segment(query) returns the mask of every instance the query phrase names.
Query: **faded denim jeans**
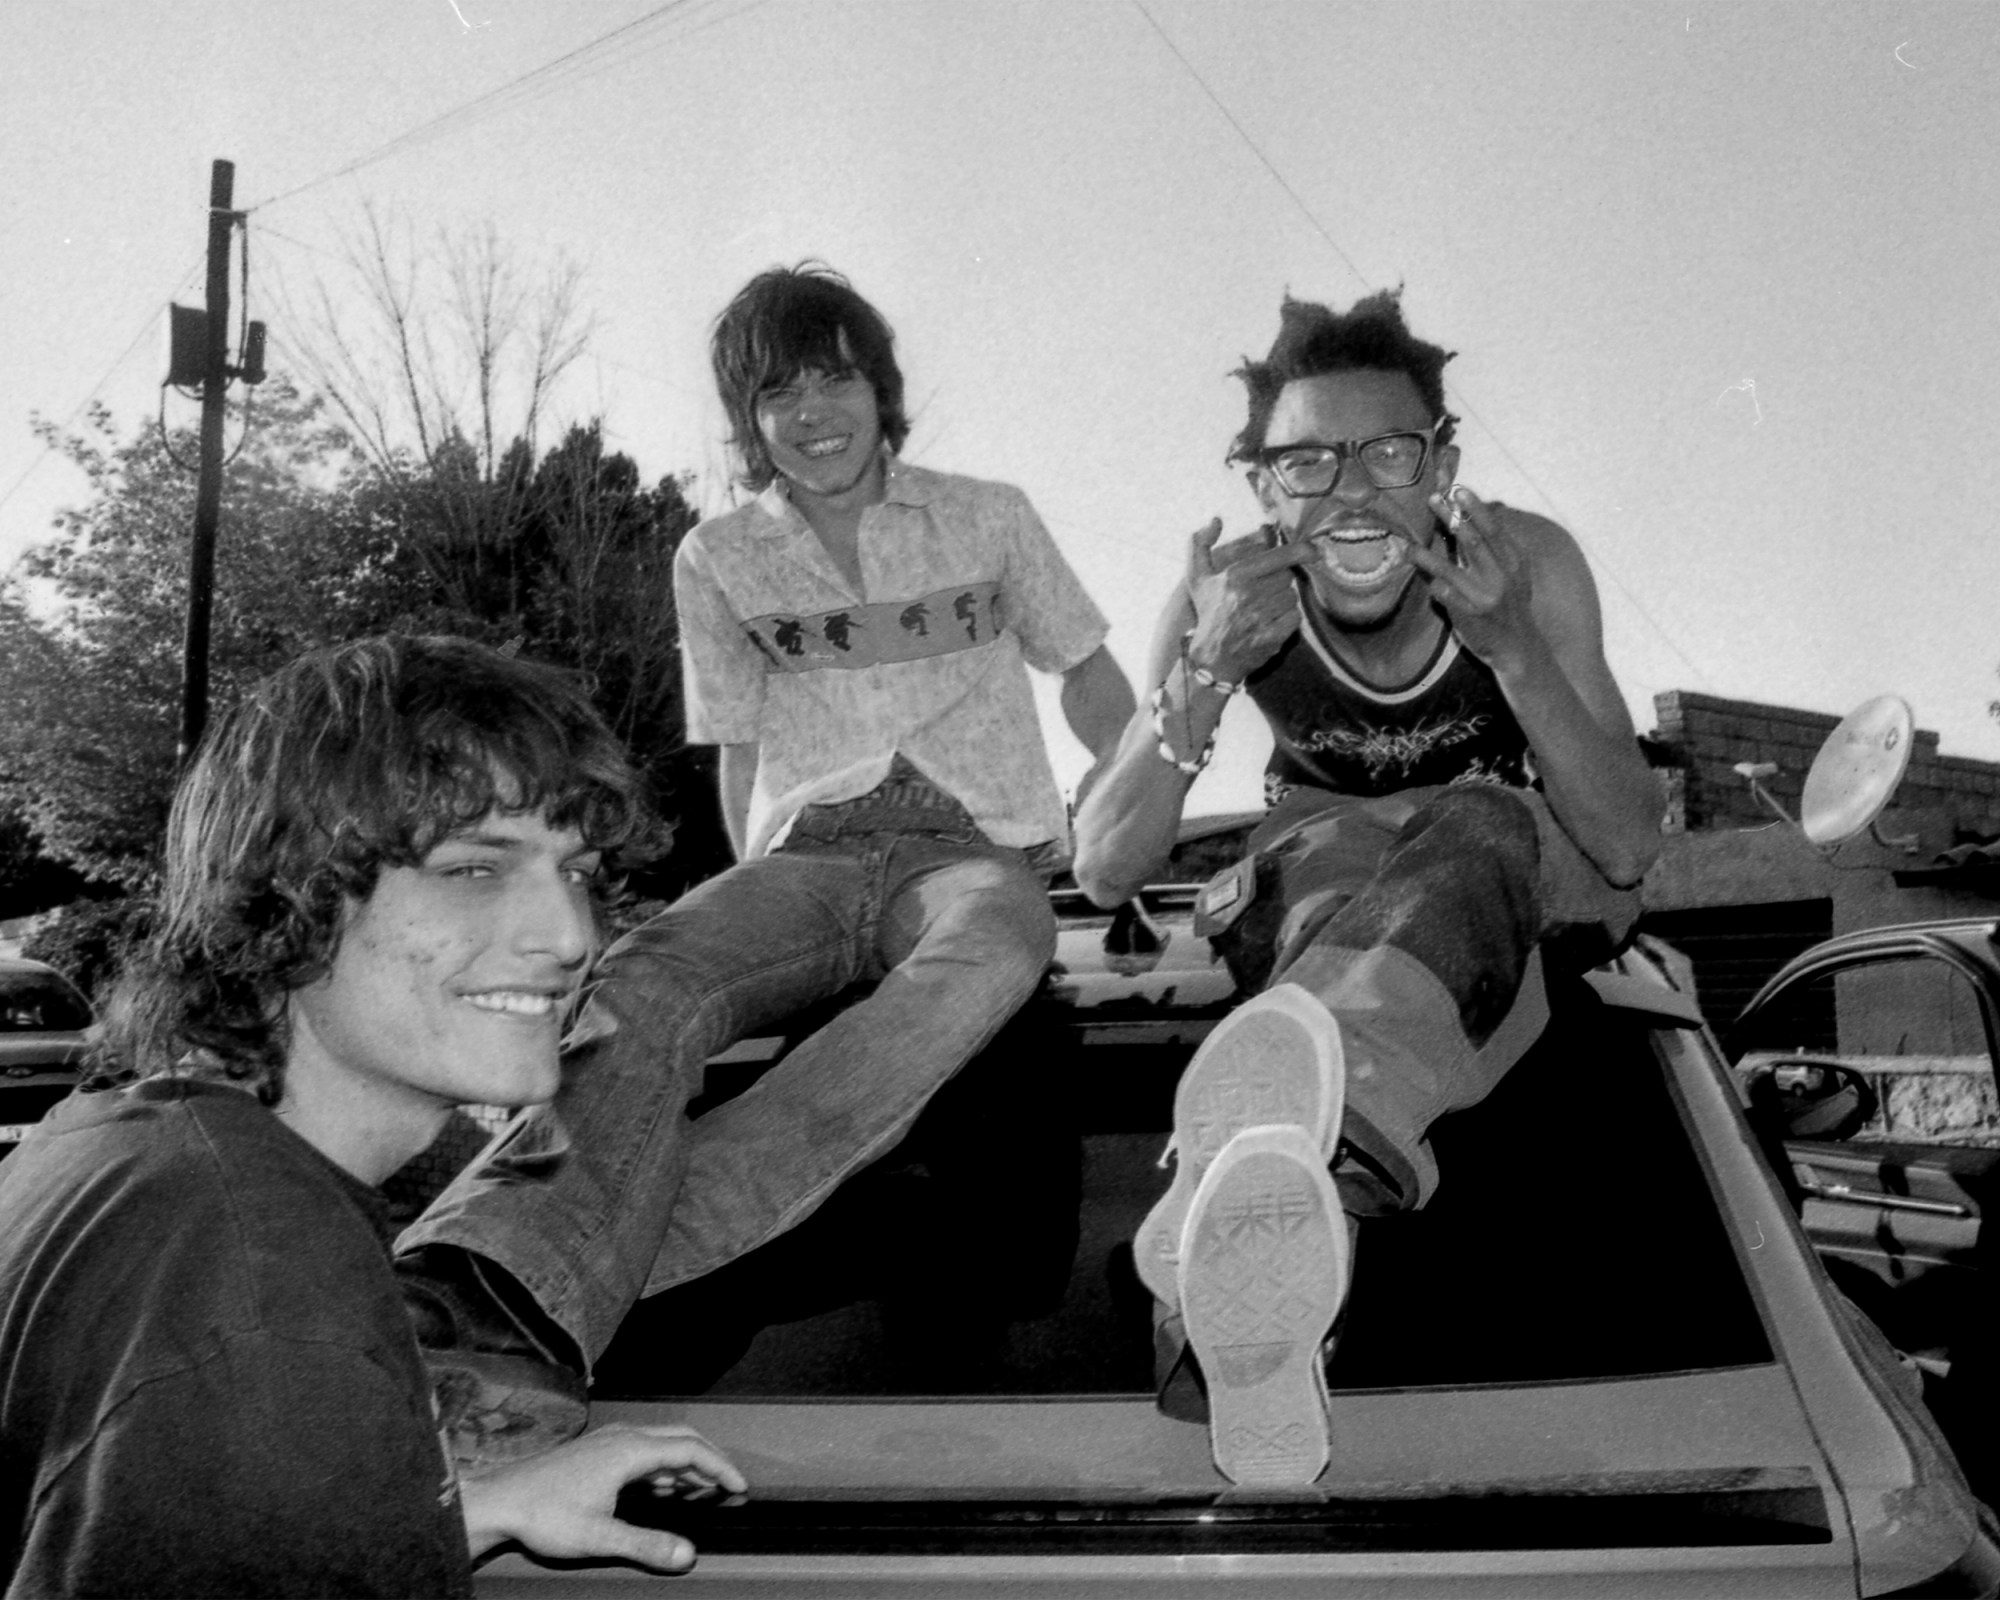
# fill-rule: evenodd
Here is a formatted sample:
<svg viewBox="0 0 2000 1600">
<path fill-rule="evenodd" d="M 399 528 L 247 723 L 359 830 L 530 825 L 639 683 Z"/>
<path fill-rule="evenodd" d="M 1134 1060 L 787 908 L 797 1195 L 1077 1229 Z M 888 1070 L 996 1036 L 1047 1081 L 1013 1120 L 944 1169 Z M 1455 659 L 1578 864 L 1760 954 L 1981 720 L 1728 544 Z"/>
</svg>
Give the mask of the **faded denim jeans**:
<svg viewBox="0 0 2000 1600">
<path fill-rule="evenodd" d="M 1214 941 L 1246 991 L 1288 981 L 1311 991 L 1340 1022 L 1347 1063 L 1347 1109 L 1335 1179 L 1346 1208 L 1356 1216 L 1422 1206 L 1441 1178 L 1426 1135 L 1437 1118 L 1483 1100 L 1534 1041 L 1548 1018 L 1541 967 L 1574 972 L 1610 956 L 1628 936 L 1639 911 L 1638 891 L 1609 885 L 1564 833 L 1539 793 L 1482 783 L 1414 789 L 1371 800 L 1297 792 L 1261 826 L 1244 870 L 1256 874 L 1247 907 Z"/>
<path fill-rule="evenodd" d="M 400 1250 L 442 1241 L 504 1266 L 595 1364 L 635 1300 L 709 1272 L 804 1220 L 847 1177 L 895 1145 L 937 1089 L 970 1061 L 1039 985 L 1055 949 L 1055 924 L 1043 879 L 1020 851 L 991 846 L 969 826 L 912 832 L 879 829 L 889 818 L 852 803 L 820 831 L 797 826 L 785 847 L 709 880 L 614 945 L 600 964 L 553 1104 L 525 1115 L 401 1237 Z M 799 1044 L 749 1089 L 691 1122 L 684 1115 L 710 1057 L 865 979 L 878 987 Z"/>
</svg>

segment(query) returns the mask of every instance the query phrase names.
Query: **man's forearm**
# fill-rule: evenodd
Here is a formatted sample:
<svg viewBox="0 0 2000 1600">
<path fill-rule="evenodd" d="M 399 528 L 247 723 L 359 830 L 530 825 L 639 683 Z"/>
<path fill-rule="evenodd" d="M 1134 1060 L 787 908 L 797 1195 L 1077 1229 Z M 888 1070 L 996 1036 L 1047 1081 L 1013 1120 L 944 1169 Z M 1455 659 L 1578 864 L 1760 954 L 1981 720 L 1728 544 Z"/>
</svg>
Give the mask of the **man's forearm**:
<svg viewBox="0 0 2000 1600">
<path fill-rule="evenodd" d="M 719 803 L 728 837 L 738 861 L 744 860 L 747 847 L 747 821 L 758 764 L 758 744 L 749 743 L 721 745 L 718 766 Z"/>
<path fill-rule="evenodd" d="M 1102 646 L 1062 675 L 1061 705 L 1068 728 L 1090 753 L 1093 763 L 1078 790 L 1080 800 L 1101 779 L 1116 753 L 1123 732 L 1135 712 L 1136 704 L 1128 679 L 1106 648 Z"/>
<path fill-rule="evenodd" d="M 1137 709 L 1127 724 L 1108 773 L 1085 799 L 1077 814 L 1075 874 L 1078 883 L 1096 904 L 1109 908 L 1124 902 L 1155 877 L 1170 858 L 1193 777 L 1161 753 L 1161 734 L 1150 706 Z M 1168 672 L 1163 716 L 1168 746 L 1178 761 L 1196 762 L 1212 738 L 1227 700 L 1221 695 L 1190 683 L 1179 666 Z"/>
<path fill-rule="evenodd" d="M 1637 884 L 1659 854 L 1663 800 L 1636 742 L 1607 730 L 1593 715 L 1551 653 L 1541 651 L 1501 678 L 1501 685 L 1529 741 L 1550 809 L 1574 842 L 1610 883 L 1623 888 Z"/>
</svg>

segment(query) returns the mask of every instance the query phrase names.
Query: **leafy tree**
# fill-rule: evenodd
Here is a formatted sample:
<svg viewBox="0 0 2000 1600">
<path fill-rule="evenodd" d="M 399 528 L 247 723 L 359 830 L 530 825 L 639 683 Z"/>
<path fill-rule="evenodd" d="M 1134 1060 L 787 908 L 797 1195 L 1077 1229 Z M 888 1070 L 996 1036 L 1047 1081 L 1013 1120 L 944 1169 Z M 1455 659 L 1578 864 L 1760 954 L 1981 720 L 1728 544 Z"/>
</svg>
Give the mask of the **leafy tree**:
<svg viewBox="0 0 2000 1600">
<path fill-rule="evenodd" d="M 580 273 L 565 261 L 536 272 L 509 249 L 491 227 L 458 234 L 443 229 L 421 249 L 410 231 L 368 210 L 345 248 L 339 273 L 317 279 L 308 295 L 287 294 L 287 355 L 344 422 L 370 467 L 369 503 L 395 524 L 397 547 L 422 566 L 433 587 L 434 623 L 581 669 L 595 684 L 600 707 L 647 774 L 659 809 L 675 827 L 674 852 L 648 880 L 649 891 L 667 894 L 720 870 L 730 859 L 714 798 L 712 753 L 686 748 L 670 567 L 680 540 L 696 520 L 681 478 L 643 486 L 635 462 L 605 449 L 600 421 L 570 426 L 552 450 L 539 452 L 564 376 L 586 349 L 591 325 L 580 307 Z"/>
<path fill-rule="evenodd" d="M 697 519 L 681 481 L 670 476 L 647 488 L 630 457 L 605 451 L 599 422 L 573 426 L 537 464 L 520 441 L 501 458 L 499 476 L 482 490 L 506 505 L 505 514 L 465 515 L 483 486 L 470 472 L 470 455 L 441 450 L 438 478 L 376 483 L 380 514 L 394 522 L 398 544 L 427 574 L 431 598 L 420 625 L 520 647 L 525 654 L 579 670 L 592 685 L 595 701 L 648 780 L 654 805 L 674 830 L 672 852 L 640 877 L 644 893 L 668 896 L 722 869 L 731 859 L 715 801 L 712 753 L 687 747 L 671 569 L 680 543 Z M 453 477 L 454 461 L 466 464 L 468 477 Z"/>
<path fill-rule="evenodd" d="M 538 274 L 521 263 L 491 225 L 461 234 L 442 228 L 421 247 L 407 226 L 387 221 L 371 208 L 343 246 L 338 274 L 317 276 L 306 294 L 279 291 L 287 312 L 278 341 L 308 387 L 323 395 L 380 481 L 424 502 L 441 528 L 474 555 L 523 516 L 540 436 L 563 378 L 587 346 L 591 326 L 579 306 L 580 272 L 562 259 Z"/>
<path fill-rule="evenodd" d="M 45 853 L 94 879 L 131 886 L 146 878 L 172 784 L 181 692 L 187 550 L 195 480 L 176 460 L 192 460 L 195 442 L 187 430 L 168 438 L 152 427 L 121 443 L 101 406 L 72 434 L 38 421 L 37 431 L 86 475 L 92 492 L 85 504 L 57 514 L 53 539 L 29 551 L 0 589 L 0 803 L 26 819 Z M 422 603 L 425 574 L 394 542 L 392 523 L 361 499 L 362 466 L 315 402 L 280 378 L 261 389 L 231 472 L 218 534 L 211 675 L 218 711 L 241 684 L 304 649 L 365 631 Z M 53 611 L 30 605 L 31 584 L 55 600 Z"/>
<path fill-rule="evenodd" d="M 0 810 L 0 922 L 35 914 L 78 898 L 89 891 L 89 883 L 72 869 L 44 855 L 28 822 L 16 811 Z"/>
<path fill-rule="evenodd" d="M 696 518 L 677 479 L 646 487 L 629 457 L 605 451 L 599 425 L 577 426 L 537 465 L 523 443 L 507 451 L 494 484 L 450 480 L 452 452 L 440 452 L 445 482 L 387 477 L 354 451 L 319 403 L 277 378 L 266 384 L 230 479 L 219 532 L 211 674 L 216 713 L 248 682 L 308 648 L 390 628 L 466 634 L 581 670 L 593 685 L 598 705 L 647 773 L 657 807 L 676 827 L 675 851 L 643 880 L 649 893 L 672 893 L 727 864 L 705 753 L 687 750 L 670 579 L 675 549 Z M 24 822 L 39 853 L 103 883 L 130 888 L 145 884 L 172 787 L 181 690 L 186 556 L 194 483 L 173 460 L 193 442 L 147 429 L 121 443 L 101 409 L 76 434 L 42 433 L 88 476 L 92 498 L 57 517 L 55 538 L 25 556 L 17 576 L 0 582 L 0 811 Z M 467 520 L 459 514 L 482 492 L 508 501 L 507 516 Z M 30 583 L 57 599 L 54 611 L 29 604 Z"/>
<path fill-rule="evenodd" d="M 608 719 L 633 750 L 677 836 L 671 857 L 638 885 L 643 893 L 670 894 L 728 863 L 706 752 L 686 749 L 671 576 L 674 551 L 696 518 L 678 478 L 646 486 L 630 458 L 605 450 L 600 423 L 572 426 L 546 455 L 536 448 L 555 383 L 583 346 L 572 270 L 531 281 L 488 231 L 419 254 L 371 218 L 345 296 L 321 287 L 319 329 L 286 346 L 313 383 L 311 393 L 275 374 L 236 415 L 240 441 L 222 501 L 211 650 L 212 714 L 221 712 L 244 684 L 307 648 L 390 628 L 467 634 L 582 670 Z M 144 888 L 171 793 L 181 690 L 187 544 L 195 492 L 193 435 L 148 428 L 121 442 L 106 411 L 96 407 L 74 433 L 38 421 L 37 432 L 85 473 L 91 493 L 0 586 L 0 816 L 18 816 L 42 854 L 108 886 Z"/>
</svg>

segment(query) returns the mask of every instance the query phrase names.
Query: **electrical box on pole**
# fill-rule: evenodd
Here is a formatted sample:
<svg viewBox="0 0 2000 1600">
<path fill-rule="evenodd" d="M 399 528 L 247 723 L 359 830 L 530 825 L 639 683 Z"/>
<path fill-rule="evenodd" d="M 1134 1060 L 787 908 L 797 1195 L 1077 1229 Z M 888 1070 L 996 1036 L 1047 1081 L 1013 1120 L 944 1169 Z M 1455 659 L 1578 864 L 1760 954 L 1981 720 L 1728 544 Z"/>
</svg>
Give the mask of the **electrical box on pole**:
<svg viewBox="0 0 2000 1600">
<path fill-rule="evenodd" d="M 266 326 L 262 321 L 252 320 L 247 324 L 240 366 L 234 370 L 246 385 L 255 386 L 265 379 Z"/>
<path fill-rule="evenodd" d="M 165 382 L 181 389 L 196 389 L 203 383 L 207 366 L 207 316 L 202 310 L 171 304 L 169 310 L 168 371 Z"/>
</svg>

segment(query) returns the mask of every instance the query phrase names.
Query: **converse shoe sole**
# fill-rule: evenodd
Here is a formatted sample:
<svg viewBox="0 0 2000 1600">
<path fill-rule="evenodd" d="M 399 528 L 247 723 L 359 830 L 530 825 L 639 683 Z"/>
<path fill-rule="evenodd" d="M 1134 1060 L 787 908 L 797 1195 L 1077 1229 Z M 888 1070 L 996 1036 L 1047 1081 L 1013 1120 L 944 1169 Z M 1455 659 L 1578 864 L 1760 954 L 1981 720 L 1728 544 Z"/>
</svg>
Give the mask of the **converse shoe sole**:
<svg viewBox="0 0 2000 1600">
<path fill-rule="evenodd" d="M 1342 1121 L 1345 1084 L 1344 1058 L 1337 1021 L 1311 993 L 1297 985 L 1280 984 L 1252 998 L 1220 1022 L 1194 1054 L 1179 1083 L 1174 1101 L 1174 1133 L 1161 1162 L 1174 1158 L 1174 1181 L 1140 1226 L 1134 1240 L 1134 1262 L 1139 1276 L 1158 1301 L 1172 1308 L 1178 1301 L 1175 1270 L 1183 1227 L 1195 1189 L 1221 1149 L 1243 1128 L 1268 1124 L 1296 1124 L 1317 1140 L 1329 1158 Z"/>
<path fill-rule="evenodd" d="M 1207 1380 L 1212 1455 L 1219 1472 L 1236 1484 L 1258 1486 L 1311 1485 L 1331 1458 L 1322 1346 L 1346 1296 L 1350 1267 L 1348 1229 L 1319 1143 L 1298 1126 L 1250 1128 L 1236 1135 L 1210 1165 L 1190 1204 L 1181 1246 L 1178 1282 L 1190 1344 Z"/>
</svg>

